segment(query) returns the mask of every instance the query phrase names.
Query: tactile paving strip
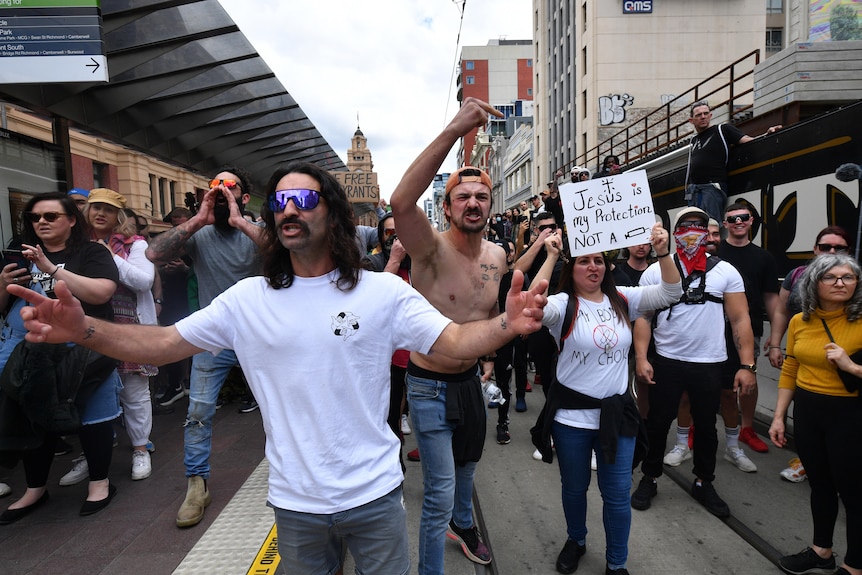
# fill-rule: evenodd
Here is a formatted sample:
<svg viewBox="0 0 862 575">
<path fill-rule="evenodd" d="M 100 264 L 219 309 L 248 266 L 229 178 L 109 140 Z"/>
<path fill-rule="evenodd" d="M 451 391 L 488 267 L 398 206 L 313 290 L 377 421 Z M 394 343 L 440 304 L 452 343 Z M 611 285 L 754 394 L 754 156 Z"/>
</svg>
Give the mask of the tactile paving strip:
<svg viewBox="0 0 862 575">
<path fill-rule="evenodd" d="M 264 459 L 173 573 L 177 575 L 197 575 L 201 573 L 216 573 L 226 575 L 245 575 L 274 523 L 274 517 L 272 509 L 266 506 L 268 487 L 268 462 Z"/>
</svg>

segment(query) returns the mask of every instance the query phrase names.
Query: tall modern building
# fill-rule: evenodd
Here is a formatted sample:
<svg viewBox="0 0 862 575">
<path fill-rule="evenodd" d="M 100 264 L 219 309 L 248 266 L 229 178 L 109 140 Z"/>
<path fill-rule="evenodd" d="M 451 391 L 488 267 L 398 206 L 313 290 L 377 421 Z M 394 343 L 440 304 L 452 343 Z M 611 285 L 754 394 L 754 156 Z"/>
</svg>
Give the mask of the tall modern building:
<svg viewBox="0 0 862 575">
<path fill-rule="evenodd" d="M 487 46 L 466 46 L 462 48 L 459 74 L 457 85 L 459 103 L 470 97 L 475 97 L 487 102 L 502 112 L 507 117 L 516 115 L 516 101 L 533 101 L 533 50 L 531 40 L 499 40 L 489 40 Z M 462 139 L 458 154 L 458 164 L 462 165 L 470 163 L 478 130 L 477 128 Z"/>
<path fill-rule="evenodd" d="M 603 141 L 738 59 L 755 50 L 760 50 L 761 60 L 784 47 L 785 2 L 800 3 L 804 0 L 651 0 L 533 0 L 535 53 L 534 182 L 547 182 L 557 168 L 568 168 Z M 690 99 L 680 98 L 673 103 L 681 109 L 691 104 Z M 599 157 L 589 156 L 589 169 L 596 170 Z M 702 98 L 710 100 L 707 89 Z"/>
</svg>

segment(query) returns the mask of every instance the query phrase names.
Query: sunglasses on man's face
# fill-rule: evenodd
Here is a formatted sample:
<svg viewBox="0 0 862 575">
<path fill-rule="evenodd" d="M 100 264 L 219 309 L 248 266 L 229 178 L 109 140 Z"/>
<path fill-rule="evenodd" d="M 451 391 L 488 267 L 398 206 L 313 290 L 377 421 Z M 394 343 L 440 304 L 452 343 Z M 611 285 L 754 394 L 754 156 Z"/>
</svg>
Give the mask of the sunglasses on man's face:
<svg viewBox="0 0 862 575">
<path fill-rule="evenodd" d="M 539 233 L 540 232 L 546 230 L 552 230 L 552 231 L 557 229 L 557 225 L 555 224 L 548 224 L 546 225 L 542 225 L 538 226 Z"/>
<path fill-rule="evenodd" d="M 278 190 L 272 193 L 268 199 L 268 203 L 270 210 L 274 213 L 281 212 L 285 210 L 289 201 L 292 199 L 298 210 L 306 211 L 314 209 L 319 204 L 320 195 L 318 191 L 307 189 L 288 189 L 286 190 Z"/>
<path fill-rule="evenodd" d="M 212 179 L 209 185 L 211 190 L 221 185 L 230 190 L 232 190 L 238 186 L 237 180 L 227 179 Z"/>
<path fill-rule="evenodd" d="M 741 222 L 748 222 L 751 218 L 751 214 L 746 213 L 744 214 L 732 215 L 726 216 L 726 223 L 733 224 Z"/>
<path fill-rule="evenodd" d="M 46 222 L 52 223 L 62 216 L 68 215 L 67 214 L 58 212 L 46 212 L 42 213 L 32 212 L 24 212 L 23 216 L 31 222 L 34 223 L 38 223 L 40 219 L 44 218 Z"/>
</svg>

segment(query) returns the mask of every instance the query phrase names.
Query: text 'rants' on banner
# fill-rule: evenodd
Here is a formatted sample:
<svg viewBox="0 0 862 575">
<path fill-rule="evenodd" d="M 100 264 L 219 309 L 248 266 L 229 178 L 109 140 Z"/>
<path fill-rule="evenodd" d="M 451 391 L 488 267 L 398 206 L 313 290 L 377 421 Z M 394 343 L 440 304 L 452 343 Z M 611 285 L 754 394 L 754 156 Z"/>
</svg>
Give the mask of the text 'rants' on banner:
<svg viewBox="0 0 862 575">
<path fill-rule="evenodd" d="M 649 242 L 652 226 L 657 222 L 645 170 L 637 170 L 632 172 L 580 182 L 566 183 L 560 187 L 560 194 L 568 236 L 570 254 L 574 256 L 618 249 Z"/>
</svg>

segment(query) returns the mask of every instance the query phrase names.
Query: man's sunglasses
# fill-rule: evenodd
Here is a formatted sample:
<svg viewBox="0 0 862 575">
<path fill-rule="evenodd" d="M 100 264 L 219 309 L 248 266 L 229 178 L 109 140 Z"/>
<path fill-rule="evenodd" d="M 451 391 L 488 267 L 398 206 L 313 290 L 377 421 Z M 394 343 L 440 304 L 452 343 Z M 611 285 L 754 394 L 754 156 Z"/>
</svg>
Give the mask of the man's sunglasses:
<svg viewBox="0 0 862 575">
<path fill-rule="evenodd" d="M 54 212 L 46 212 L 42 213 L 32 212 L 24 212 L 23 215 L 28 220 L 33 223 L 38 223 L 43 217 L 47 222 L 51 223 L 55 221 L 62 216 L 68 215 L 66 213 Z"/>
<path fill-rule="evenodd" d="M 835 253 L 846 253 L 849 248 L 847 245 L 839 245 L 824 243 L 818 243 L 817 246 L 818 250 L 822 252 L 828 252 L 834 249 Z"/>
<path fill-rule="evenodd" d="M 740 222 L 746 222 L 751 218 L 751 214 L 745 213 L 747 214 L 740 214 L 726 217 L 725 221 L 730 224 L 734 224 Z"/>
<path fill-rule="evenodd" d="M 396 230 L 393 228 L 389 229 L 384 229 L 384 235 L 385 237 L 389 237 L 396 236 Z"/>
<path fill-rule="evenodd" d="M 212 179 L 209 184 L 211 190 L 217 187 L 221 184 L 226 188 L 230 190 L 235 189 L 239 185 L 236 180 L 228 179 Z"/>
<path fill-rule="evenodd" d="M 306 211 L 314 209 L 319 204 L 320 195 L 318 191 L 307 189 L 288 189 L 274 191 L 268 198 L 268 205 L 272 213 L 281 212 L 285 210 L 289 201 L 292 199 L 298 210 Z"/>
<path fill-rule="evenodd" d="M 546 229 L 551 230 L 556 230 L 558 225 L 554 224 L 548 224 L 546 225 L 542 225 L 538 226 L 539 233 L 540 232 L 546 230 Z"/>
</svg>

